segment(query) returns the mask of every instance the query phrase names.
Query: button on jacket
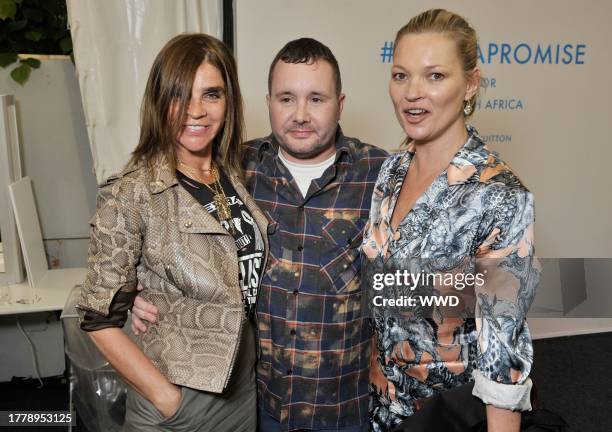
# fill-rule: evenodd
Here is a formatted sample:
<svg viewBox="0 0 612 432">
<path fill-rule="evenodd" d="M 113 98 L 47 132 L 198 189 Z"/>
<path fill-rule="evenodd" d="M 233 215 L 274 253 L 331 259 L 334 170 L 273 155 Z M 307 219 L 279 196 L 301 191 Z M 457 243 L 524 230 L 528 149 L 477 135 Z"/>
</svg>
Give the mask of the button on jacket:
<svg viewBox="0 0 612 432">
<path fill-rule="evenodd" d="M 158 307 L 158 321 L 136 340 L 146 356 L 172 383 L 219 394 L 227 384 L 235 360 L 245 315 L 240 285 L 237 252 L 233 237 L 180 185 L 165 158 L 160 157 L 148 167 L 141 165 L 128 168 L 101 187 L 98 196 L 98 209 L 91 221 L 91 236 L 88 271 L 78 306 L 83 317 L 87 309 L 108 316 L 110 304 L 118 291 L 133 293 L 139 280 L 145 288 L 141 296 Z M 266 243 L 267 221 L 236 175 L 228 173 L 231 183 L 257 223 Z"/>
<path fill-rule="evenodd" d="M 258 387 L 263 408 L 280 422 L 283 430 L 350 427 L 367 421 L 368 401 L 368 355 L 371 331 L 361 309 L 359 248 L 370 208 L 371 196 L 379 169 L 386 156 L 384 151 L 351 138 L 345 138 L 339 130 L 336 139 L 336 161 L 320 177 L 312 182 L 306 197 L 302 197 L 299 187 L 278 156 L 278 145 L 272 136 L 245 144 L 245 173 L 247 187 L 269 220 L 270 259 L 260 288 L 257 311 L 261 357 L 258 363 Z"/>
</svg>

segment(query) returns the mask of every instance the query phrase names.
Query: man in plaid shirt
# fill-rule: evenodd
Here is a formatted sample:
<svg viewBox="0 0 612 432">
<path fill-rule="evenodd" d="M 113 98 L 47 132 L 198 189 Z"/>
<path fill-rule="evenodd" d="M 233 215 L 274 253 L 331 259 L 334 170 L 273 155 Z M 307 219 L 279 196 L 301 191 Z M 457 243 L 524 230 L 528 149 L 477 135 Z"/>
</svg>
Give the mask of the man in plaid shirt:
<svg viewBox="0 0 612 432">
<path fill-rule="evenodd" d="M 245 143 L 244 164 L 247 188 L 270 221 L 268 231 L 270 254 L 257 298 L 257 312 L 259 344 L 258 378 L 259 430 L 263 432 L 308 430 L 354 432 L 368 430 L 368 384 L 370 327 L 361 310 L 360 269 L 359 249 L 370 208 L 371 197 L 379 169 L 387 155 L 385 151 L 344 136 L 338 124 L 344 101 L 338 64 L 330 49 L 314 39 L 303 38 L 288 43 L 276 56 L 270 67 L 267 98 L 272 135 Z M 142 299 L 137 298 L 134 310 L 136 316 L 146 317 Z"/>
<path fill-rule="evenodd" d="M 328 47 L 312 39 L 303 38 L 289 43 L 277 54 L 270 67 L 267 98 L 272 132 L 271 136 L 246 143 L 245 164 L 246 186 L 271 222 L 268 231 L 270 250 L 267 270 L 261 283 L 257 309 L 260 355 L 257 369 L 261 431 L 322 430 L 359 431 L 368 429 L 368 372 L 370 328 L 361 311 L 360 269 L 359 250 L 371 203 L 371 197 L 379 169 L 387 154 L 383 150 L 344 136 L 338 124 L 344 101 L 338 64 Z"/>
</svg>

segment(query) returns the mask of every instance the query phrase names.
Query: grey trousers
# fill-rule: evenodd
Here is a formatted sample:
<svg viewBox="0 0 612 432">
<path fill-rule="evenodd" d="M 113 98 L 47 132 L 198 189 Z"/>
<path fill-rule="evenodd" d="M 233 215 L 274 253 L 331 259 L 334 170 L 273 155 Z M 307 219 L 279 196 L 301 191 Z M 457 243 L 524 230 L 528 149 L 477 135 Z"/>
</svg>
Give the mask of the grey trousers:
<svg viewBox="0 0 612 432">
<path fill-rule="evenodd" d="M 182 396 L 180 405 L 176 413 L 169 418 L 165 418 L 155 407 L 151 402 L 132 389 L 128 388 L 125 423 L 120 431 L 125 432 L 147 431 L 172 432 L 253 432 L 257 430 L 257 406 L 256 383 L 254 366 L 255 360 L 255 345 L 252 324 L 248 323 L 245 328 L 230 381 L 225 391 L 221 394 L 210 393 L 185 387 L 181 387 Z"/>
</svg>

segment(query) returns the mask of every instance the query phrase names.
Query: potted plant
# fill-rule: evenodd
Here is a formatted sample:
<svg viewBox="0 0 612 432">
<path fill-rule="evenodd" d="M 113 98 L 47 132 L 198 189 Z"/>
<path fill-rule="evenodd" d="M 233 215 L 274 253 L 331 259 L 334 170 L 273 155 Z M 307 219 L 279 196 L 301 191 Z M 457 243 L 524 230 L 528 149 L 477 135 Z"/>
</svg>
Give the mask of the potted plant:
<svg viewBox="0 0 612 432">
<path fill-rule="evenodd" d="M 72 55 L 72 42 L 67 24 L 67 13 L 65 0 L 0 0 L 0 67 L 5 68 L 14 65 L 10 73 L 12 79 L 22 85 L 27 81 L 32 70 L 40 67 L 40 60 L 30 55 Z"/>
</svg>

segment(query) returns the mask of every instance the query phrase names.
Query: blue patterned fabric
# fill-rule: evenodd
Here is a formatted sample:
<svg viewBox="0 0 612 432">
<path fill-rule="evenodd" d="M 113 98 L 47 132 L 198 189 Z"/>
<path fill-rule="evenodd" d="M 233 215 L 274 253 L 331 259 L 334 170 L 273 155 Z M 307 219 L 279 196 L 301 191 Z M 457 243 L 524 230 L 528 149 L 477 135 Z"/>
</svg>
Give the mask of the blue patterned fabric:
<svg viewBox="0 0 612 432">
<path fill-rule="evenodd" d="M 474 394 L 486 402 L 505 409 L 528 410 L 531 382 L 528 377 L 533 360 L 533 349 L 525 316 L 534 297 L 539 277 L 539 265 L 534 256 L 533 240 L 534 208 L 533 196 L 522 184 L 507 164 L 489 150 L 473 128 L 468 127 L 468 139 L 446 168 L 417 200 L 395 229 L 391 227 L 391 218 L 414 154 L 414 148 L 390 157 L 382 167 L 373 196 L 371 213 L 362 248 L 362 275 L 365 295 L 371 305 L 377 295 L 385 298 L 447 296 L 453 295 L 461 300 L 457 306 L 411 307 L 371 306 L 374 320 L 375 345 L 372 350 L 371 375 L 373 403 L 371 415 L 373 431 L 388 431 L 419 409 L 423 400 L 455 387 L 475 380 Z M 398 273 L 432 276 L 427 283 L 420 282 L 409 287 L 400 280 L 375 288 L 379 275 Z M 458 286 L 468 273 L 481 282 Z"/>
</svg>

